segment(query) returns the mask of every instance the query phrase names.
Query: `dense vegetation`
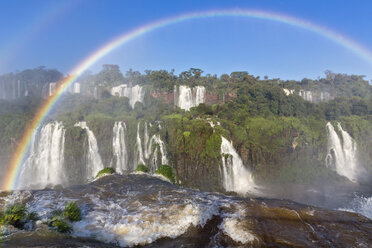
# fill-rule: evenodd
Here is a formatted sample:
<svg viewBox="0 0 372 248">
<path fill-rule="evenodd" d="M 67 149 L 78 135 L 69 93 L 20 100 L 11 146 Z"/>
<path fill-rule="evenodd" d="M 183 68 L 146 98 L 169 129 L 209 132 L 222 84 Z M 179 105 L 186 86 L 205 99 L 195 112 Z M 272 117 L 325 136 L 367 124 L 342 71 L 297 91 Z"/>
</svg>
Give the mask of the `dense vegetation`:
<svg viewBox="0 0 372 248">
<path fill-rule="evenodd" d="M 219 76 L 213 75 L 204 75 L 202 70 L 194 68 L 176 75 L 173 71 L 147 71 L 143 74 L 129 69 L 124 76 L 116 65 L 104 65 L 103 70 L 97 74 L 88 72 L 79 78 L 84 95 L 65 95 L 49 118 L 63 121 L 67 127 L 66 150 L 68 166 L 74 166 L 73 163 L 83 163 L 81 154 L 85 154 L 86 135 L 84 130 L 72 127 L 76 121 L 87 121 L 91 129 L 97 137 L 100 153 L 106 167 L 112 162 L 112 128 L 116 120 L 124 121 L 127 125 L 128 147 L 135 147 L 137 123 L 143 121 L 150 123 L 162 122 L 164 128 L 150 127 L 150 133 L 159 133 L 166 144 L 170 159 L 169 163 L 174 169 L 177 182 L 187 186 L 213 190 L 221 190 L 219 174 L 221 135 L 232 141 L 245 164 L 254 173 L 256 180 L 273 183 L 286 182 L 313 183 L 317 180 L 325 179 L 340 180 L 338 176 L 324 166 L 327 142 L 327 135 L 325 126 L 328 121 L 341 122 L 344 127 L 358 143 L 362 163 L 370 171 L 372 167 L 372 153 L 369 148 L 372 144 L 372 86 L 361 76 L 338 74 L 327 71 L 325 77 L 316 80 L 304 79 L 300 81 L 260 78 L 245 72 L 236 72 Z M 0 137 L 1 157 L 11 153 L 40 101 L 38 97 L 30 96 L 21 99 L 17 102 L 5 102 L 0 107 Z M 154 98 L 150 93 L 154 91 L 168 93 L 172 92 L 175 85 L 205 85 L 207 92 L 222 96 L 228 93 L 235 95 L 232 99 L 212 105 L 202 104 L 187 111 L 175 107 L 159 98 Z M 143 104 L 138 102 L 132 110 L 127 98 L 120 98 L 109 95 L 109 88 L 123 83 L 146 85 L 146 96 Z M 286 95 L 282 88 L 318 92 L 327 92 L 333 97 L 329 101 L 316 104 L 304 100 L 297 93 Z M 100 89 L 98 99 L 93 98 L 93 87 Z M 42 67 L 40 75 L 44 75 L 46 69 Z M 208 122 L 216 123 L 213 129 Z M 131 162 L 135 159 L 129 155 Z"/>
<path fill-rule="evenodd" d="M 114 169 L 110 167 L 107 167 L 101 170 L 97 173 L 96 178 L 106 175 L 113 174 L 115 173 L 115 169 Z"/>
<path fill-rule="evenodd" d="M 63 210 L 60 209 L 54 210 L 48 214 L 48 218 L 46 220 L 45 218 L 37 225 L 42 225 L 47 224 L 50 228 L 62 233 L 69 233 L 73 230 L 71 222 L 81 221 L 82 217 L 82 212 L 78 205 L 74 202 L 68 202 Z M 31 211 L 24 205 L 20 203 L 16 203 L 9 206 L 0 214 L 0 225 L 10 225 L 16 227 L 14 228 L 31 230 L 36 227 L 36 221 L 40 220 L 39 215 L 35 212 Z"/>
<path fill-rule="evenodd" d="M 163 176 L 170 180 L 173 183 L 175 183 L 175 175 L 172 167 L 171 167 L 167 165 L 160 165 L 158 169 L 156 170 L 156 174 L 162 175 Z"/>
<path fill-rule="evenodd" d="M 143 164 L 139 164 L 136 169 L 135 171 L 138 172 L 148 173 L 149 172 L 149 168 Z"/>
</svg>

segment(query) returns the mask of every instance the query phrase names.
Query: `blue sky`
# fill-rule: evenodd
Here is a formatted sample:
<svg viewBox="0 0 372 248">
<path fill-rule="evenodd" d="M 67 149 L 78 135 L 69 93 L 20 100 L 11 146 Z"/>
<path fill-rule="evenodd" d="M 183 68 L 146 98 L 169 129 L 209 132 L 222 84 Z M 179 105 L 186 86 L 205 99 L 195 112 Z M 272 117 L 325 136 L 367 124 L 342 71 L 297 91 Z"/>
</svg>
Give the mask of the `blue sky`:
<svg viewBox="0 0 372 248">
<path fill-rule="evenodd" d="M 82 60 L 101 46 L 119 35 L 143 25 L 161 19 L 185 13 L 215 9 L 256 9 L 300 18 L 335 31 L 355 41 L 372 52 L 372 1 L 306 1 L 302 0 L 292 1 L 269 0 L 251 1 L 220 1 L 216 0 L 188 1 L 95 0 L 58 1 L 54 0 L 10 1 L 2 0 L 0 4 L 0 73 L 13 72 L 42 65 L 67 73 Z M 99 71 L 103 63 L 111 63 L 118 64 L 123 72 L 131 68 L 141 71 L 148 69 L 175 69 L 177 73 L 192 67 L 202 68 L 206 73 L 218 74 L 244 70 L 254 75 L 286 79 L 316 78 L 323 75 L 324 71 L 328 69 L 338 72 L 365 75 L 372 80 L 372 65 L 348 49 L 313 32 L 276 22 L 251 18 L 233 17 L 219 17 L 207 19 L 190 20 L 162 28 L 146 34 L 117 49 L 97 62 L 91 69 L 95 72 Z"/>
</svg>

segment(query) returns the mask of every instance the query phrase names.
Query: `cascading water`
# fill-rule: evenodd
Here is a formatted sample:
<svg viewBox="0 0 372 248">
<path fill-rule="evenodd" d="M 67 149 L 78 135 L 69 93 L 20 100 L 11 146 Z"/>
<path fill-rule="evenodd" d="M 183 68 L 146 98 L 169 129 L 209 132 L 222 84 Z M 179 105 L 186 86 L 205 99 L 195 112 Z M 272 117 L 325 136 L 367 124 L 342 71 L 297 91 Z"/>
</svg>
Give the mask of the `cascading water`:
<svg viewBox="0 0 372 248">
<path fill-rule="evenodd" d="M 144 91 L 142 86 L 137 85 L 131 88 L 131 90 L 130 105 L 131 105 L 133 109 L 136 102 L 140 102 L 143 103 L 144 99 Z"/>
<path fill-rule="evenodd" d="M 155 172 L 159 164 L 158 153 L 160 150 L 161 160 L 161 164 L 168 164 L 167 154 L 164 142 L 161 139 L 159 134 L 155 134 L 149 138 L 148 125 L 145 121 L 144 124 L 144 128 L 143 143 L 140 134 L 140 123 L 137 124 L 137 137 L 136 148 L 137 146 L 136 153 L 137 163 L 148 164 L 151 172 Z M 152 146 L 156 145 L 155 148 Z M 145 162 L 148 161 L 148 163 Z"/>
<path fill-rule="evenodd" d="M 51 122 L 42 127 L 42 128 L 38 134 L 34 136 L 29 156 L 26 160 L 20 175 L 19 184 L 19 189 L 37 189 L 44 188 L 48 186 L 59 185 L 64 185 L 66 182 L 63 165 L 64 165 L 64 154 L 65 132 L 64 125 L 60 122 Z"/>
<path fill-rule="evenodd" d="M 371 219 L 372 219 L 372 197 L 368 197 L 360 196 L 356 195 L 354 199 L 350 201 L 346 207 L 342 208 L 341 208 L 338 210 L 353 212 L 359 213 Z"/>
<path fill-rule="evenodd" d="M 311 91 L 308 91 L 300 90 L 299 95 L 305 100 L 311 102 L 313 102 L 313 96 Z"/>
<path fill-rule="evenodd" d="M 143 103 L 145 94 L 144 90 L 142 86 L 136 85 L 132 87 L 127 87 L 129 86 L 125 84 L 121 84 L 123 85 L 116 86 L 111 89 L 111 94 L 115 96 L 122 97 L 128 97 L 129 99 L 129 103 L 133 109 L 136 102 L 140 102 Z"/>
<path fill-rule="evenodd" d="M 187 86 L 181 85 L 180 85 L 178 90 L 179 94 L 178 98 L 178 102 L 177 106 L 188 111 L 192 106 L 193 108 L 193 100 L 191 88 Z"/>
<path fill-rule="evenodd" d="M 137 127 L 136 145 L 136 151 L 137 165 L 136 163 L 135 167 L 139 164 L 145 164 L 143 150 L 142 145 L 142 141 L 140 135 L 140 122 L 138 122 Z"/>
<path fill-rule="evenodd" d="M 199 106 L 198 105 L 205 102 L 205 87 L 203 86 L 197 86 L 194 88 L 195 94 L 195 106 Z"/>
<path fill-rule="evenodd" d="M 124 171 L 129 171 L 128 162 L 128 156 L 126 143 L 125 138 L 126 126 L 124 122 L 115 122 L 113 129 L 113 150 L 114 156 L 116 159 L 116 163 L 115 168 L 116 172 L 121 173 L 126 172 Z"/>
<path fill-rule="evenodd" d="M 151 149 L 147 148 L 149 147 L 149 139 L 148 126 L 146 121 L 144 124 L 144 138 L 145 154 L 145 158 L 148 159 L 151 154 Z M 150 127 L 152 126 L 150 122 Z"/>
<path fill-rule="evenodd" d="M 87 122 L 79 122 L 74 125 L 77 127 L 79 127 L 86 130 L 88 138 L 88 162 L 86 170 L 88 179 L 95 178 L 98 172 L 104 168 L 98 149 L 97 141 L 94 135 L 94 134 L 89 128 L 86 123 Z"/>
<path fill-rule="evenodd" d="M 256 186 L 254 182 L 251 174 L 243 164 L 242 160 L 236 151 L 231 143 L 225 138 L 221 136 L 222 140 L 221 147 L 222 163 L 222 167 L 223 185 L 226 191 L 232 191 L 236 192 L 240 194 L 245 194 L 245 193 L 254 191 Z"/>
<path fill-rule="evenodd" d="M 332 124 L 328 122 L 326 126 L 328 131 L 328 153 L 326 157 L 326 166 L 334 170 L 340 175 L 344 176 L 351 181 L 357 181 L 358 173 L 357 147 L 355 141 L 351 137 L 342 127 L 339 122 L 337 126 L 342 138 L 340 138 Z"/>
<path fill-rule="evenodd" d="M 175 102 L 177 106 L 188 111 L 189 111 L 191 107 L 193 107 L 197 106 L 201 103 L 205 103 L 205 87 L 203 86 L 197 86 L 192 89 L 190 87 L 183 85 L 178 86 L 180 87 L 175 86 L 174 92 L 179 96 L 175 98 L 176 100 Z"/>
<path fill-rule="evenodd" d="M 148 159 L 152 153 L 152 157 L 150 167 L 151 172 L 155 172 L 157 170 L 159 158 L 158 160 L 158 150 L 159 152 L 160 150 L 161 160 L 161 164 L 168 164 L 167 154 L 166 151 L 164 142 L 161 139 L 159 134 L 156 134 L 151 137 L 150 141 L 147 146 L 147 150 L 148 158 L 147 156 Z M 152 149 L 152 148 L 155 143 L 156 145 L 156 146 L 153 152 Z"/>
</svg>

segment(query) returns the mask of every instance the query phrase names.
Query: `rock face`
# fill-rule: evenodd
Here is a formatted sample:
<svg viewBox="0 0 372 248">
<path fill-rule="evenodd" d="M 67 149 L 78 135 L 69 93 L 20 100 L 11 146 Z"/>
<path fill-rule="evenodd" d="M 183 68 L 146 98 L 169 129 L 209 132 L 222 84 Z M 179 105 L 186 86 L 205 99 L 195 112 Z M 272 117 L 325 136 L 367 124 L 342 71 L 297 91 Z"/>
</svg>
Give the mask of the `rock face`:
<svg viewBox="0 0 372 248">
<path fill-rule="evenodd" d="M 150 92 L 151 96 L 155 98 L 159 98 L 163 100 L 164 103 L 171 104 L 173 105 L 174 103 L 174 93 L 175 92 L 171 91 L 154 90 Z"/>
<path fill-rule="evenodd" d="M 230 92 L 222 94 L 219 94 L 215 92 L 207 92 L 206 95 L 206 99 L 205 103 L 208 105 L 218 104 L 222 104 L 232 100 L 237 97 L 237 94 L 234 92 Z"/>
</svg>

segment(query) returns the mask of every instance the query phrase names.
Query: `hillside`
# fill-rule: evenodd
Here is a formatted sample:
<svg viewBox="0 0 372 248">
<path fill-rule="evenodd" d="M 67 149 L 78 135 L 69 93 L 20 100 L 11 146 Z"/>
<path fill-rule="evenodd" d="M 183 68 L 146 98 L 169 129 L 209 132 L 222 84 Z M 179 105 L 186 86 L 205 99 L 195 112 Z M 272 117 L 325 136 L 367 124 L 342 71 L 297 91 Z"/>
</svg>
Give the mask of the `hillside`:
<svg viewBox="0 0 372 248">
<path fill-rule="evenodd" d="M 354 180 L 364 182 L 372 169 L 372 152 L 369 148 L 372 144 L 372 86 L 360 76 L 338 74 L 327 72 L 326 77 L 318 80 L 286 81 L 278 79 L 261 79 L 244 72 L 234 72 L 229 75 L 203 75 L 202 70 L 193 68 L 176 76 L 173 71 L 147 71 L 143 74 L 130 70 L 123 75 L 117 66 L 105 64 L 103 70 L 97 74 L 88 73 L 82 76 L 63 97 L 38 133 L 31 156 L 27 162 L 38 180 L 32 182 L 46 187 L 50 182 L 44 178 L 58 170 L 63 176 L 59 183 L 63 185 L 85 182 L 95 175 L 97 168 L 112 167 L 121 173 L 134 171 L 138 164 L 145 164 L 153 173 L 162 164 L 167 164 L 174 168 L 177 183 L 189 187 L 212 191 L 240 191 L 233 185 L 238 176 L 230 173 L 235 169 L 252 176 L 252 183 L 260 185 L 281 183 L 316 184 L 322 181 L 340 182 Z M 1 76 L 2 81 L 11 91 L 22 92 L 11 99 L 2 100 L 0 108 L 0 148 L 1 166 L 5 167 L 23 131 L 43 99 L 56 87 L 44 76 L 44 82 L 35 70 L 33 78 L 18 82 L 25 72 L 11 75 L 14 89 L 10 87 L 9 75 Z M 43 165 L 42 152 L 49 149 L 49 157 Z M 355 164 L 355 171 L 345 167 L 348 162 Z M 221 146 L 224 138 L 228 143 L 225 152 Z M 39 94 L 30 87 L 48 90 Z M 51 70 L 41 69 L 40 75 L 46 75 Z M 52 155 L 57 146 L 59 151 L 59 157 Z M 34 94 L 23 94 L 22 90 L 26 89 Z M 43 166 L 51 167 L 46 173 Z M 348 141 L 354 147 L 346 147 Z M 31 180 L 26 178 L 24 184 Z M 39 162 L 35 165 L 36 157 Z M 49 166 L 51 159 L 53 166 Z"/>
</svg>

